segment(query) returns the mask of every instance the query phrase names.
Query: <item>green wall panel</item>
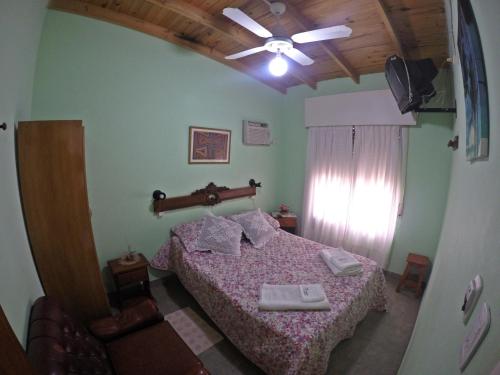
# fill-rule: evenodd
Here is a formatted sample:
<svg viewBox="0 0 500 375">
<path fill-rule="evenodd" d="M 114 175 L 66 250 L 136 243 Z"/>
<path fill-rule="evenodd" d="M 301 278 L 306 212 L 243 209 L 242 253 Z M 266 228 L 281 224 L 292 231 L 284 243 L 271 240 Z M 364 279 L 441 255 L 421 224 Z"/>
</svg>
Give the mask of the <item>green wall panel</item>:
<svg viewBox="0 0 500 375">
<path fill-rule="evenodd" d="M 82 119 L 85 127 L 87 180 L 93 227 L 100 264 L 104 267 L 107 260 L 121 255 L 130 246 L 150 258 L 167 238 L 171 227 L 178 223 L 198 218 L 205 212 L 206 208 L 191 208 L 170 212 L 159 218 L 151 211 L 151 194 L 157 187 L 170 196 L 185 195 L 212 182 L 230 187 L 246 186 L 251 177 L 263 184 L 255 199 L 246 198 L 224 203 L 214 208 L 214 212 L 222 213 L 258 207 L 269 210 L 275 207 L 278 184 L 279 150 L 277 146 L 246 146 L 242 144 L 242 120 L 247 119 L 268 122 L 274 136 L 279 138 L 281 119 L 282 94 L 238 72 L 195 53 L 141 33 L 95 20 L 50 10 L 46 19 L 38 60 L 33 103 L 33 117 L 37 119 Z M 188 165 L 188 127 L 192 125 L 232 130 L 231 159 L 230 165 Z"/>
<path fill-rule="evenodd" d="M 0 123 L 5 122 L 9 125 L 6 131 L 0 130 L 0 285 L 0 303 L 19 341 L 24 345 L 27 333 L 27 324 L 32 302 L 43 293 L 31 255 L 23 219 L 18 187 L 15 152 L 15 122 L 30 119 L 32 89 L 36 60 L 36 55 L 44 18 L 46 1 L 34 0 L 28 1 L 0 0 L 0 86 Z"/>
<path fill-rule="evenodd" d="M 489 374 L 500 358 L 500 327 L 499 323 L 500 311 L 500 166 L 500 106 L 500 76 L 498 72 L 500 53 L 498 46 L 500 3 L 496 0 L 471 0 L 474 10 L 482 43 L 487 78 L 490 109 L 490 153 L 487 161 L 471 163 L 466 161 L 465 144 L 466 134 L 463 85 L 458 52 L 453 55 L 455 62 L 453 66 L 457 105 L 457 116 L 453 131 L 460 136 L 460 148 L 453 153 L 449 192 L 446 210 L 433 273 L 424 296 L 413 334 L 399 373 L 404 375 L 437 374 L 460 374 L 458 358 L 461 344 L 483 301 L 491 306 L 491 329 L 463 375 Z M 469 282 L 477 274 L 482 275 L 484 285 L 482 294 L 467 326 L 462 323 L 461 307 L 465 290 Z M 452 2 L 454 11 L 447 10 L 448 17 L 453 14 L 454 35 L 457 36 L 457 15 L 456 2 Z"/>
</svg>

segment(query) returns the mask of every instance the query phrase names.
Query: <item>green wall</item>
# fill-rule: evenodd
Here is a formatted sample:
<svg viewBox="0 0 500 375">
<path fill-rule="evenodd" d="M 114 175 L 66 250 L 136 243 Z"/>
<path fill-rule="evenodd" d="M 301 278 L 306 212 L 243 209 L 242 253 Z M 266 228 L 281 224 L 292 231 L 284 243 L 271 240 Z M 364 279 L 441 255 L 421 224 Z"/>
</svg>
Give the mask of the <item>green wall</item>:
<svg viewBox="0 0 500 375">
<path fill-rule="evenodd" d="M 43 293 L 39 282 L 31 255 L 24 225 L 18 189 L 15 153 L 14 124 L 18 121 L 30 119 L 33 77 L 35 69 L 36 56 L 45 10 L 46 1 L 34 0 L 29 1 L 7 0 L 0 0 L 0 81 L 1 85 L 0 96 L 0 123 L 5 122 L 9 125 L 7 131 L 0 131 L 0 285 L 0 303 L 13 329 L 21 343 L 25 343 L 27 321 L 32 302 Z"/>
<path fill-rule="evenodd" d="M 126 251 L 128 245 L 150 257 L 166 239 L 173 224 L 200 217 L 205 208 L 194 208 L 170 212 L 158 219 L 151 211 L 151 194 L 158 187 L 170 196 L 185 195 L 211 182 L 232 187 L 246 186 L 251 177 L 263 185 L 255 200 L 243 199 L 224 203 L 214 208 L 215 213 L 231 212 L 256 206 L 269 210 L 275 208 L 278 182 L 279 147 L 243 146 L 241 138 L 242 119 L 250 119 L 268 122 L 275 137 L 280 138 L 282 94 L 236 71 L 195 53 L 141 33 L 99 21 L 50 10 L 46 18 L 38 60 L 33 101 L 33 117 L 39 119 L 83 119 L 86 135 L 87 179 L 96 246 L 101 265 Z M 232 130 L 231 161 L 230 165 L 187 165 L 188 129 L 192 125 Z"/>
<path fill-rule="evenodd" d="M 156 188 L 162 188 L 170 195 L 183 194 L 212 180 L 230 186 L 244 185 L 251 176 L 265 185 L 255 201 L 242 200 L 220 205 L 215 212 L 228 212 L 257 205 L 269 210 L 283 200 L 300 213 L 304 175 L 306 132 L 303 126 L 303 105 L 305 97 L 386 87 L 382 75 L 363 76 L 360 86 L 353 85 L 347 78 L 320 83 L 318 92 L 299 86 L 283 96 L 237 72 L 188 51 L 132 31 L 75 16 L 51 12 L 47 18 L 37 68 L 32 117 L 29 110 L 35 57 L 44 9 L 44 2 L 2 0 L 0 18 L 2 45 L 0 120 L 9 122 L 8 132 L 0 132 L 0 169 L 2 194 L 0 198 L 0 276 L 3 287 L 0 292 L 0 302 L 20 341 L 24 342 L 29 305 L 42 291 L 29 251 L 19 200 L 15 164 L 13 122 L 32 118 L 81 118 L 86 122 L 87 174 L 95 235 L 101 264 L 125 250 L 128 244 L 150 256 L 165 239 L 172 224 L 200 216 L 204 209 L 186 209 L 155 218 L 150 211 L 150 193 Z M 489 86 L 491 127 L 489 160 L 471 164 L 465 161 L 465 116 L 460 64 L 454 63 L 454 77 L 458 110 L 454 132 L 461 136 L 460 150 L 453 153 L 448 202 L 434 268 L 411 341 L 400 370 L 400 374 L 458 374 L 458 350 L 467 328 L 462 325 L 460 307 L 467 282 L 478 272 L 484 277 L 484 290 L 479 302 L 488 301 L 492 309 L 492 325 L 489 333 L 465 374 L 488 374 L 497 360 L 500 330 L 496 321 L 500 311 L 494 303 L 500 299 L 500 233 L 500 177 L 499 128 L 500 77 L 495 70 L 500 60 L 498 44 L 500 5 L 497 0 L 472 0 L 482 37 Z M 453 133 L 446 127 L 446 118 L 427 115 L 410 133 L 406 210 L 398 225 L 390 269 L 400 273 L 406 253 L 409 249 L 433 255 L 446 191 L 450 153 L 444 146 Z M 227 128 L 233 130 L 232 163 L 228 166 L 188 166 L 186 162 L 187 128 L 190 124 Z M 241 120 L 246 118 L 269 121 L 277 143 L 271 147 L 246 147 L 241 144 Z"/>
<path fill-rule="evenodd" d="M 307 133 L 303 125 L 304 98 L 360 90 L 387 88 L 383 74 L 363 75 L 360 86 L 347 79 L 337 79 L 320 83 L 316 92 L 304 86 L 293 88 L 284 96 L 239 73 L 194 53 L 140 33 L 105 23 L 49 10 L 43 33 L 36 76 L 34 98 L 34 117 L 38 119 L 69 118 L 83 118 L 86 127 L 87 171 L 90 203 L 93 211 L 93 226 L 101 265 L 125 251 L 128 245 L 151 256 L 167 236 L 169 228 L 176 223 L 198 217 L 204 210 L 199 208 L 172 212 L 159 219 L 152 215 L 149 207 L 151 191 L 162 188 L 171 196 L 184 194 L 211 181 L 230 186 L 243 186 L 251 176 L 262 181 L 264 186 L 255 203 L 244 200 L 225 204 L 215 208 L 218 213 L 256 206 L 271 210 L 280 202 L 285 202 L 301 214 Z M 451 154 L 445 145 L 452 135 L 449 115 L 427 115 L 420 118 L 419 127 L 411 129 L 410 136 L 406 206 L 404 214 L 399 220 L 389 270 L 399 273 L 403 271 L 407 253 L 412 250 L 433 257 L 437 246 L 447 193 Z M 233 131 L 231 164 L 227 166 L 191 166 L 187 164 L 188 125 L 227 128 Z M 270 147 L 250 147 L 241 145 L 241 122 L 244 118 L 270 122 L 276 143 Z"/>
<path fill-rule="evenodd" d="M 454 132 L 460 136 L 460 147 L 453 155 L 448 201 L 433 273 L 423 300 L 412 338 L 400 369 L 400 374 L 460 374 L 458 363 L 460 345 L 479 309 L 475 309 L 468 325 L 464 326 L 460 309 L 468 282 L 478 273 L 483 277 L 484 287 L 478 306 L 487 301 L 491 308 L 491 326 L 488 334 L 464 374 L 488 374 L 500 359 L 499 343 L 500 339 L 500 230 L 500 106 L 500 76 L 498 69 L 500 59 L 499 38 L 500 2 L 496 0 L 471 0 L 474 10 L 481 38 L 485 62 L 490 106 L 490 149 L 489 160 L 472 163 L 466 162 L 465 149 L 465 125 L 464 96 L 458 52 L 454 56 L 454 75 L 458 113 Z M 454 35 L 457 35 L 457 10 L 453 1 L 453 15 Z"/>
<path fill-rule="evenodd" d="M 452 122 L 455 116 L 448 114 L 421 114 L 418 120 L 419 127 L 410 129 L 409 134 L 408 156 L 404 208 L 403 215 L 398 218 L 389 267 L 390 271 L 401 274 L 406 266 L 406 257 L 409 252 L 414 252 L 426 255 L 433 261 L 438 245 L 441 227 L 447 200 L 452 152 L 447 146 L 448 141 L 452 138 Z"/>
<path fill-rule="evenodd" d="M 226 203 L 214 209 L 216 213 L 225 213 L 257 206 L 270 210 L 280 202 L 288 203 L 297 212 L 301 212 L 307 133 L 303 126 L 303 106 L 305 97 L 383 88 L 387 86 L 382 74 L 363 76 L 359 86 L 346 79 L 339 79 L 320 83 L 317 92 L 303 86 L 291 89 L 286 97 L 242 74 L 189 51 L 130 30 L 76 16 L 50 11 L 46 19 L 37 66 L 32 117 L 30 111 L 34 63 L 42 19 L 45 13 L 43 1 L 18 2 L 3 0 L 0 29 L 5 46 L 0 73 L 3 87 L 0 105 L 0 120 L 10 123 L 26 119 L 83 119 L 86 127 L 87 175 L 94 230 L 101 265 L 126 250 L 128 245 L 151 256 L 166 238 L 170 227 L 176 223 L 199 217 L 205 209 L 197 208 L 175 211 L 157 219 L 151 212 L 150 193 L 159 187 L 171 196 L 184 194 L 211 181 L 230 186 L 243 186 L 251 176 L 264 184 L 255 201 L 245 199 Z M 436 266 L 418 323 L 418 329 L 401 370 L 419 374 L 428 345 L 422 332 L 432 332 L 437 326 L 431 319 L 437 312 L 431 307 L 446 294 L 454 296 L 447 313 L 453 313 L 467 280 L 483 268 L 492 285 L 485 285 L 485 296 L 497 296 L 493 275 L 498 265 L 490 260 L 499 238 L 492 228 L 498 227 L 498 201 L 492 193 L 498 192 L 498 155 L 493 148 L 489 163 L 465 164 L 463 152 L 454 153 L 453 178 L 461 187 L 451 186 L 450 198 L 454 203 L 448 210 Z M 405 213 L 399 220 L 389 269 L 401 273 L 407 252 L 413 250 L 434 257 L 446 195 L 451 152 L 444 146 L 453 133 L 448 126 L 450 116 L 427 115 L 420 118 L 419 127 L 410 129 L 410 138 Z M 15 288 L 2 288 L 1 302 L 18 337 L 24 342 L 27 315 L 31 301 L 42 293 L 30 255 L 20 207 L 15 166 L 13 129 L 11 125 L 8 131 L 0 136 L 0 168 L 3 194 L 0 200 L 0 273 L 4 285 L 15 285 Z M 190 125 L 226 128 L 233 131 L 231 164 L 214 166 L 187 165 L 188 129 Z M 244 118 L 270 122 L 276 144 L 270 147 L 250 147 L 241 145 L 241 122 Z M 499 6 L 490 0 L 478 8 L 478 17 L 492 27 Z M 443 336 L 462 337 L 464 328 L 455 322 L 446 322 L 447 315 L 440 313 Z M 498 99 L 498 81 L 490 73 L 498 56 L 486 50 L 493 99 Z M 469 194 L 477 178 L 490 183 L 471 202 Z M 463 100 L 459 101 L 459 116 L 455 127 L 464 140 Z M 439 356 L 456 352 L 456 347 L 439 349 Z M 452 361 L 435 366 L 457 370 Z M 492 32 L 482 39 L 493 46 Z M 457 247 L 464 264 L 452 253 Z M 462 94 L 460 77 L 456 75 L 459 86 L 457 98 Z M 472 231 L 472 237 L 465 237 L 466 228 Z M 478 247 L 479 256 L 469 250 Z M 492 129 L 492 139 L 499 134 Z M 458 229 L 459 241 L 453 235 Z"/>
<path fill-rule="evenodd" d="M 419 117 L 417 127 L 410 128 L 409 139 L 405 208 L 403 215 L 398 219 L 395 237 L 389 266 L 389 270 L 398 273 L 403 273 L 407 254 L 411 251 L 426 255 L 433 259 L 437 247 L 446 200 L 451 159 L 451 151 L 445 146 L 452 135 L 451 125 L 452 115 L 426 114 Z M 284 99 L 284 129 L 280 143 L 282 148 L 281 157 L 281 180 L 283 184 L 283 192 L 280 196 L 281 201 L 290 205 L 292 209 L 300 213 L 302 208 L 307 140 L 307 131 L 304 126 L 304 99 L 310 97 L 357 91 L 383 89 L 389 88 L 383 73 L 362 76 L 360 84 L 355 84 L 348 78 L 336 79 L 319 83 L 318 89 L 314 91 L 303 85 L 290 90 Z"/>
</svg>

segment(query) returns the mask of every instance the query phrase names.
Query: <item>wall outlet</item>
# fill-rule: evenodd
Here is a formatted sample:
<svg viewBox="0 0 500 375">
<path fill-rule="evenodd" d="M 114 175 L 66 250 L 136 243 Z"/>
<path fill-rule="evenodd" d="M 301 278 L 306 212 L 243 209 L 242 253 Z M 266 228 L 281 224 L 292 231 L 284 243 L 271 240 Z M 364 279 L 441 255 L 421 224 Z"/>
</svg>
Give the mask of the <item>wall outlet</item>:
<svg viewBox="0 0 500 375">
<path fill-rule="evenodd" d="M 490 328 L 491 316 L 490 309 L 487 303 L 484 302 L 470 329 L 463 340 L 460 352 L 460 370 L 463 372 L 472 358 Z"/>
</svg>

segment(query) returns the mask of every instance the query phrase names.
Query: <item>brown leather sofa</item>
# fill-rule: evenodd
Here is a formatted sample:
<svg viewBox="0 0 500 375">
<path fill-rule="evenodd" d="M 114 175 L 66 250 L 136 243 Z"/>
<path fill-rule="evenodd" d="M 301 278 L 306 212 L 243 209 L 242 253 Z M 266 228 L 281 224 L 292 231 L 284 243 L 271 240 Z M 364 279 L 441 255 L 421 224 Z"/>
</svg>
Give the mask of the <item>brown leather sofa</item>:
<svg viewBox="0 0 500 375">
<path fill-rule="evenodd" d="M 33 306 L 31 313 L 27 351 L 29 359 L 40 375 L 100 374 L 106 375 L 210 375 L 201 362 L 192 352 L 168 323 L 164 321 L 154 301 L 147 299 L 136 305 L 123 310 L 121 314 L 91 322 L 88 329 L 63 311 L 57 301 L 48 297 L 40 297 Z"/>
</svg>

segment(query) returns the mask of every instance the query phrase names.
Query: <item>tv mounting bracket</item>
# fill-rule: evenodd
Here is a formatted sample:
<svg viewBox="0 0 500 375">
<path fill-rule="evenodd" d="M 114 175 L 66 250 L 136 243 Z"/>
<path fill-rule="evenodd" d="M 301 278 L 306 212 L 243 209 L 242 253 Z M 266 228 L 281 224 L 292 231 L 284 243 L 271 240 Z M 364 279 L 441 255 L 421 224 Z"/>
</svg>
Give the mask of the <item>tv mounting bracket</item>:
<svg viewBox="0 0 500 375">
<path fill-rule="evenodd" d="M 418 108 L 414 110 L 414 112 L 421 113 L 456 113 L 456 108 L 454 107 L 438 108 L 434 108 L 428 107 L 430 108 Z"/>
<path fill-rule="evenodd" d="M 414 109 L 414 112 L 419 113 L 456 113 L 456 107 L 441 107 L 442 108 L 434 107 L 422 107 L 424 108 L 420 108 Z M 456 101 L 454 101 L 455 106 L 456 106 Z"/>
</svg>

